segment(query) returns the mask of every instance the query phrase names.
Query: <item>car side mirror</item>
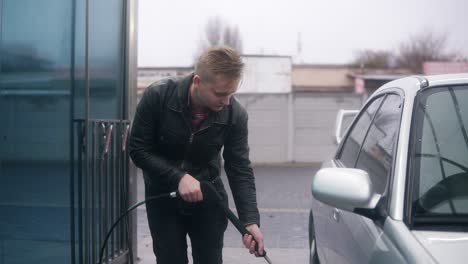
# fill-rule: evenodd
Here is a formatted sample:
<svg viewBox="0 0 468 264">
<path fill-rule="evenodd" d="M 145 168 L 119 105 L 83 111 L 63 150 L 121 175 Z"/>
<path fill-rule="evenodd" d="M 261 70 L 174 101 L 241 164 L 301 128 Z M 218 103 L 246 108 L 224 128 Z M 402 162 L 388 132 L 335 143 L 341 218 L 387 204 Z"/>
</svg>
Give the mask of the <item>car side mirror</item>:
<svg viewBox="0 0 468 264">
<path fill-rule="evenodd" d="M 342 109 L 338 111 L 335 124 L 335 137 L 334 139 L 336 144 L 340 144 L 341 141 L 347 130 L 352 122 L 359 112 L 358 110 L 344 110 Z"/>
<path fill-rule="evenodd" d="M 361 214 L 367 217 L 371 217 L 369 215 L 365 215 L 367 211 L 375 209 L 382 195 L 376 193 L 372 183 L 367 172 L 359 169 L 341 168 L 325 168 L 318 171 L 315 176 L 312 183 L 312 193 L 315 198 L 320 201 L 331 206 L 344 210 Z"/>
</svg>

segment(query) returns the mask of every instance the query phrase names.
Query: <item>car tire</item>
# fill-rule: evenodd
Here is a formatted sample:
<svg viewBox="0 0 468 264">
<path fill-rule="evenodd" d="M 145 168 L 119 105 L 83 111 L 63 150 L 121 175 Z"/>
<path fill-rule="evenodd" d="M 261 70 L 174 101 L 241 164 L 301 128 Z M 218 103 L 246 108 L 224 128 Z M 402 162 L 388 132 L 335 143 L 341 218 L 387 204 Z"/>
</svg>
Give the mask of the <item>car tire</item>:
<svg viewBox="0 0 468 264">
<path fill-rule="evenodd" d="M 320 262 L 318 256 L 316 241 L 314 225 L 312 210 L 311 209 L 309 216 L 309 247 L 310 251 L 309 258 L 309 264 L 319 264 Z"/>
</svg>

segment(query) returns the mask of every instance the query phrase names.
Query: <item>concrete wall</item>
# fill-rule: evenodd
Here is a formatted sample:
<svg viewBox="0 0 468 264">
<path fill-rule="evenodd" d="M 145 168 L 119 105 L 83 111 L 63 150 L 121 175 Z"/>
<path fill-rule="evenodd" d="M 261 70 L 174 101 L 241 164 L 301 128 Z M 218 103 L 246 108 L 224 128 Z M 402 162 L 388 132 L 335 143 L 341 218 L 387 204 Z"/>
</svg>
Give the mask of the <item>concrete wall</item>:
<svg viewBox="0 0 468 264">
<path fill-rule="evenodd" d="M 333 136 L 337 110 L 342 109 L 350 110 L 361 108 L 361 98 L 357 95 L 349 93 L 295 93 L 294 100 L 294 136 L 293 157 L 295 162 L 320 162 L 332 156 L 336 150 L 336 146 L 333 141 Z"/>
<path fill-rule="evenodd" d="M 288 161 L 288 111 L 288 94 L 239 94 L 235 96 L 241 104 L 245 106 L 249 114 L 249 132 L 250 154 L 252 162 L 259 163 L 265 163 L 270 162 L 275 163 Z"/>
<path fill-rule="evenodd" d="M 360 97 L 351 93 L 316 93 L 304 92 L 291 94 L 240 94 L 236 96 L 240 103 L 245 106 L 249 114 L 249 141 L 251 151 L 250 155 L 252 162 L 257 163 L 307 162 L 320 162 L 331 156 L 334 152 L 336 147 L 333 141 L 333 135 L 336 116 L 338 109 L 359 109 L 361 105 Z"/>
</svg>

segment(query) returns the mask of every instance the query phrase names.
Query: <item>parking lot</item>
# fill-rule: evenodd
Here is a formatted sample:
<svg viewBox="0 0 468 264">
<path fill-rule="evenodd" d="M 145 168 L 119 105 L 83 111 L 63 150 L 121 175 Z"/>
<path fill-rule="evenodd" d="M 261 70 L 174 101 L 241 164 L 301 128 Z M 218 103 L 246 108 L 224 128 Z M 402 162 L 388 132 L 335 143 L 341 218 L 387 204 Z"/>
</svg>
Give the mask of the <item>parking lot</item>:
<svg viewBox="0 0 468 264">
<path fill-rule="evenodd" d="M 310 191 L 310 184 L 317 167 L 310 165 L 296 165 L 292 166 L 255 166 L 254 171 L 256 176 L 257 198 L 261 216 L 261 226 L 265 239 L 265 246 L 269 256 L 274 263 L 308 263 L 308 217 L 311 196 Z M 255 258 L 243 247 L 240 236 L 234 226 L 229 224 L 224 240 L 225 246 L 223 254 L 225 264 L 234 264 L 243 263 L 247 264 L 266 263 L 262 258 Z M 138 213 L 138 248 L 139 264 L 155 263 L 155 258 L 152 251 L 152 242 L 147 223 L 145 208 L 139 208 Z M 138 200 L 142 200 L 144 196 L 142 176 L 138 176 Z M 224 173 L 222 178 L 228 188 L 227 179 Z M 230 207 L 234 210 L 234 205 L 230 196 Z"/>
</svg>

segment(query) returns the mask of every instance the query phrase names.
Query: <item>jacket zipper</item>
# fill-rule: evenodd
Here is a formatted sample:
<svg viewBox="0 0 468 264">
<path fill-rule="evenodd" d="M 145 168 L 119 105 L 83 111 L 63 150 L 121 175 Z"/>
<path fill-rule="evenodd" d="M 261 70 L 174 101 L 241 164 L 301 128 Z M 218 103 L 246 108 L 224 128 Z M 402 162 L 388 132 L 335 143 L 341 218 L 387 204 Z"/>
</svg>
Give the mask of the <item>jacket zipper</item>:
<svg viewBox="0 0 468 264">
<path fill-rule="evenodd" d="M 185 168 L 186 158 L 187 160 L 189 149 L 190 151 L 190 147 L 193 141 L 194 133 L 191 133 L 189 138 L 188 145 L 186 148 L 185 155 L 184 153 L 184 158 L 181 165 L 182 170 L 184 170 L 186 174 L 187 172 L 187 170 Z"/>
<path fill-rule="evenodd" d="M 191 144 L 193 143 L 194 136 L 199 133 L 211 127 L 211 125 L 207 126 L 194 132 L 191 132 L 188 143 L 188 145 L 185 152 L 183 161 L 182 162 L 181 167 L 186 173 L 187 171 L 185 167 L 187 158 L 188 158 L 188 154 L 191 148 Z"/>
</svg>

